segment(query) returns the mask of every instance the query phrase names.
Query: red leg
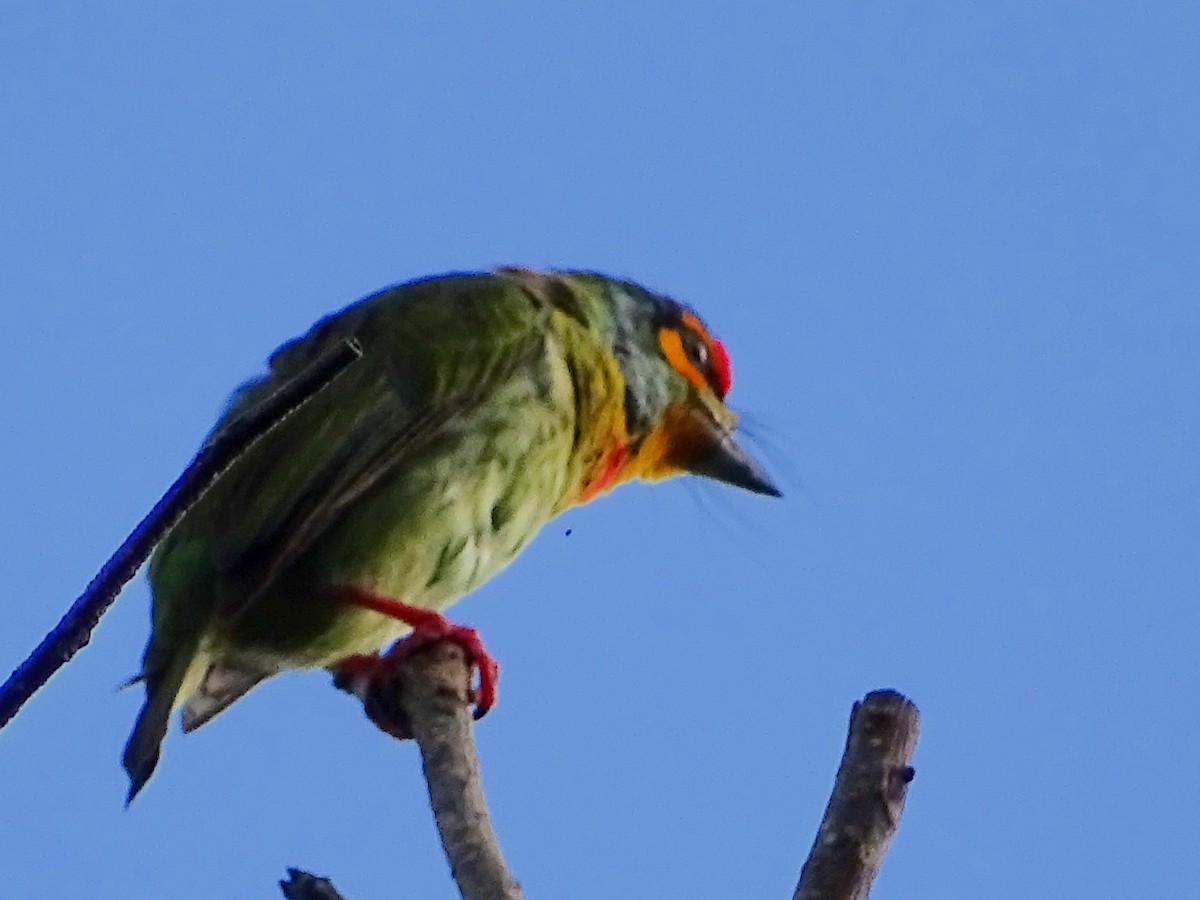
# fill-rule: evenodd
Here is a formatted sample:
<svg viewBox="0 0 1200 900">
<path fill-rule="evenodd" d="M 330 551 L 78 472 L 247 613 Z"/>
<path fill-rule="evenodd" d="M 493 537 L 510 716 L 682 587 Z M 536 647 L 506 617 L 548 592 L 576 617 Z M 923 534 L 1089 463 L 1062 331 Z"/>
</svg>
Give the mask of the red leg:
<svg viewBox="0 0 1200 900">
<path fill-rule="evenodd" d="M 386 675 L 401 661 L 424 647 L 441 640 L 450 640 L 463 647 L 471 663 L 479 672 L 479 687 L 474 693 L 475 708 L 474 717 L 478 721 L 495 703 L 499 665 L 486 649 L 478 632 L 473 628 L 455 624 L 436 611 L 421 608 L 350 586 L 335 588 L 335 597 L 338 601 L 368 609 L 398 620 L 410 626 L 414 631 L 395 642 L 385 654 L 350 656 L 335 666 L 335 681 L 349 687 L 362 698 L 371 682 Z M 393 723 L 384 722 L 372 716 L 379 728 L 397 737 L 404 738 L 410 736 Z"/>
</svg>

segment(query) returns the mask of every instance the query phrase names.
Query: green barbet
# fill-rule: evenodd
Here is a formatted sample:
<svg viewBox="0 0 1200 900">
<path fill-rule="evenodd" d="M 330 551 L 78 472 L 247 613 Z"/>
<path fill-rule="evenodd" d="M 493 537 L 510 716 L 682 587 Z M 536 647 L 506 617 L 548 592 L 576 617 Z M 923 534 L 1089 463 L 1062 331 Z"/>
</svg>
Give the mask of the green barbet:
<svg viewBox="0 0 1200 900">
<path fill-rule="evenodd" d="M 183 731 L 196 729 L 263 680 L 287 669 L 326 667 L 345 674 L 373 676 L 414 646 L 445 637 L 465 644 L 479 670 L 478 715 L 494 700 L 496 668 L 473 630 L 451 624 L 437 612 L 494 576 L 555 515 L 633 478 L 652 480 L 690 472 L 770 496 L 780 492 L 733 438 L 736 417 L 723 402 L 732 380 L 727 352 L 691 309 L 632 283 L 585 272 L 503 269 L 487 274 L 456 274 L 416 281 L 379 292 L 322 321 L 272 354 L 268 374 L 238 390 L 210 440 L 340 342 L 356 340 L 363 356 L 238 459 L 160 544 L 150 562 L 154 628 L 142 664 L 147 697 L 123 756 L 133 799 L 156 765 L 171 711 L 182 704 Z M 411 630 L 384 658 L 374 651 Z"/>
</svg>

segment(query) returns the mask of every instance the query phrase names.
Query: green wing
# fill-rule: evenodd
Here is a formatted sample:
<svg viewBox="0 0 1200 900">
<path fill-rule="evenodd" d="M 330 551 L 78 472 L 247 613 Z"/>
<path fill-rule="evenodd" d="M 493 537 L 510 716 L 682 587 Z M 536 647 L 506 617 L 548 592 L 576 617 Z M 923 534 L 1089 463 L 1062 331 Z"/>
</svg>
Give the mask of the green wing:
<svg viewBox="0 0 1200 900">
<path fill-rule="evenodd" d="M 548 307 L 512 281 L 497 275 L 463 275 L 412 283 L 377 294 L 318 323 L 308 334 L 284 346 L 271 357 L 269 376 L 240 390 L 214 436 L 325 352 L 334 343 L 353 336 L 362 347 L 363 357 L 245 454 L 180 525 L 185 533 L 197 526 L 208 540 L 217 577 L 216 612 L 234 616 L 313 543 L 345 510 L 414 453 L 429 446 L 489 398 L 496 386 L 522 371 L 537 373 L 546 352 Z"/>
</svg>

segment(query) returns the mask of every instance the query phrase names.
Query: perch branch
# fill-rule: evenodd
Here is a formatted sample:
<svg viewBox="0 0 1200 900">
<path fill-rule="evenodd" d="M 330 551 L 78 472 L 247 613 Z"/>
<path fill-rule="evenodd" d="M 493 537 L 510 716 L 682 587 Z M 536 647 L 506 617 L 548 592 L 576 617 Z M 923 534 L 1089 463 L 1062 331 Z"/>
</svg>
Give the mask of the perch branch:
<svg viewBox="0 0 1200 900">
<path fill-rule="evenodd" d="M 910 764 L 919 733 L 919 713 L 914 704 L 894 690 L 873 691 L 853 707 L 846 746 L 831 795 L 810 854 L 804 865 L 792 900 L 866 900 L 889 843 L 898 826 L 909 782 L 915 774 Z"/>
<path fill-rule="evenodd" d="M 453 875 L 464 900 L 522 900 L 522 890 L 507 869 L 493 828 L 483 793 L 479 761 L 473 738 L 470 704 L 470 670 L 463 647 L 444 640 L 412 656 L 399 666 L 394 677 L 385 682 L 368 702 L 377 702 L 386 717 L 407 723 L 421 751 L 424 772 L 439 833 Z"/>
<path fill-rule="evenodd" d="M 206 443 L 189 465 L 99 571 L 61 620 L 0 687 L 0 728 L 7 724 L 37 690 L 87 643 L 98 622 L 155 547 L 228 468 L 253 445 L 315 395 L 362 355 L 357 343 L 347 339 L 322 356 L 292 380 Z"/>
<path fill-rule="evenodd" d="M 504 861 L 483 794 L 480 767 L 472 730 L 470 668 L 463 647 L 451 641 L 440 641 L 416 652 L 399 664 L 393 674 L 380 685 L 371 687 L 366 699 L 367 710 L 385 720 L 403 725 L 418 744 L 435 820 L 452 875 L 464 900 L 522 900 L 523 894 Z M 304 900 L 315 900 L 335 894 L 298 894 Z"/>
</svg>

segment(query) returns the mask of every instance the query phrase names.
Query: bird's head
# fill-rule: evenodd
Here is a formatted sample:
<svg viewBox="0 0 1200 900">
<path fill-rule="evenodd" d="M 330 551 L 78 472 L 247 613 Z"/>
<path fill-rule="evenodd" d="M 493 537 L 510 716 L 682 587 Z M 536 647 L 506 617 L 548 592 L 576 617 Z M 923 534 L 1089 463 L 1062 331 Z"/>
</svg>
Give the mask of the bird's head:
<svg viewBox="0 0 1200 900">
<path fill-rule="evenodd" d="M 649 291 L 635 283 L 587 273 L 545 273 L 568 282 L 576 299 L 587 297 L 601 321 L 591 320 L 590 327 L 605 336 L 624 381 L 624 415 L 627 438 L 618 471 L 612 473 L 611 485 L 634 477 L 653 480 L 690 472 L 764 495 L 780 496 L 780 492 L 759 464 L 734 439 L 737 416 L 724 402 L 733 381 L 728 352 L 693 310 L 670 298 Z"/>
<path fill-rule="evenodd" d="M 781 496 L 778 489 L 756 461 L 733 437 L 738 417 L 724 402 L 733 382 L 729 353 L 693 310 L 670 298 L 655 294 L 631 282 L 613 281 L 607 286 L 616 326 L 613 350 L 625 379 L 625 413 L 630 442 L 626 476 L 656 479 L 686 472 L 724 482 L 762 495 Z"/>
</svg>

